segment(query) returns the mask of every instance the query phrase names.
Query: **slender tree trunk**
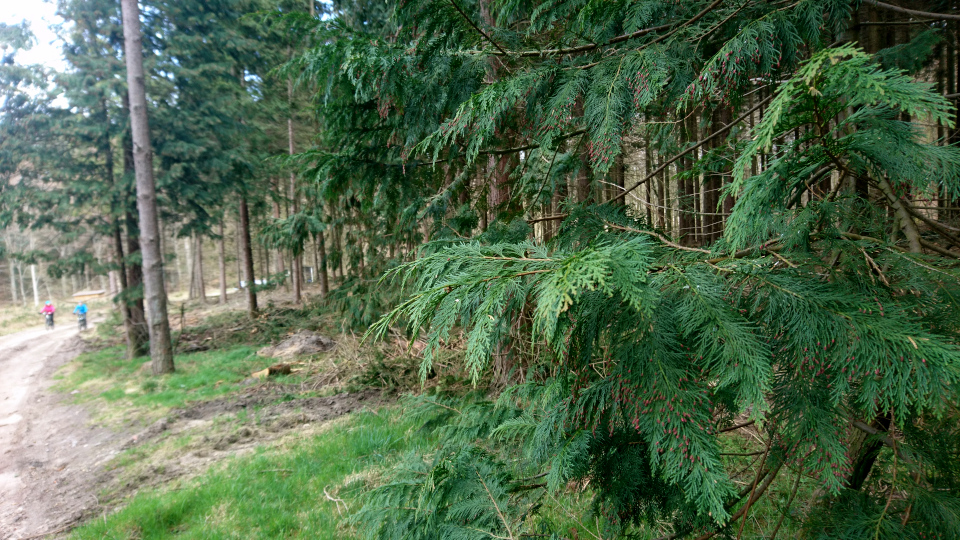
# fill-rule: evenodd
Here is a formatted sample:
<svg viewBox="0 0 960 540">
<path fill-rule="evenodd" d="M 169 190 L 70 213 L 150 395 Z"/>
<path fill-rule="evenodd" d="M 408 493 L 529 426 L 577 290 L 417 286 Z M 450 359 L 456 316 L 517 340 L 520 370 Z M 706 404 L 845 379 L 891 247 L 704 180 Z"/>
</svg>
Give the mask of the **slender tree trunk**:
<svg viewBox="0 0 960 540">
<path fill-rule="evenodd" d="M 137 353 L 144 349 L 143 344 L 135 341 L 140 334 L 138 330 L 134 328 L 130 312 L 129 297 L 130 291 L 128 287 L 127 270 L 125 259 L 121 228 L 119 217 L 115 217 L 113 223 L 113 232 L 114 248 L 118 269 L 118 276 L 120 284 L 120 298 L 119 305 L 123 322 L 127 345 L 127 359 L 137 358 Z"/>
<path fill-rule="evenodd" d="M 241 234 L 241 227 L 238 219 L 235 224 L 235 245 L 236 257 L 238 290 L 242 289 L 243 271 L 243 262 Z"/>
<path fill-rule="evenodd" d="M 152 153 L 146 105 L 145 79 L 142 61 L 143 48 L 140 29 L 139 10 L 136 0 L 121 0 L 130 109 L 137 191 L 137 204 L 140 217 L 140 228 L 143 241 L 142 252 L 146 303 L 149 311 L 149 329 L 152 370 L 155 375 L 174 372 L 174 364 L 168 316 L 162 257 L 160 249 L 159 227 L 156 196 L 152 167 Z"/>
<path fill-rule="evenodd" d="M 670 182 L 672 178 L 669 173 L 670 171 L 670 166 L 669 165 L 661 171 L 662 183 L 664 187 L 664 198 L 661 204 L 665 206 L 664 210 L 665 214 L 666 231 L 669 236 L 673 236 L 674 232 L 673 205 L 671 199 L 672 192 L 671 189 Z"/>
<path fill-rule="evenodd" d="M 294 249 L 292 253 L 291 267 L 293 295 L 293 300 L 296 305 L 302 303 L 302 282 L 303 278 L 302 261 L 302 244 L 299 249 Z M 292 116 L 293 100 L 293 86 L 292 79 L 288 79 L 288 103 L 291 109 L 290 115 L 288 118 L 288 151 L 290 156 L 294 155 L 295 151 L 294 129 Z M 290 187 L 291 215 L 296 215 L 299 211 L 299 205 L 296 181 L 296 176 L 292 171 L 289 178 Z"/>
<path fill-rule="evenodd" d="M 188 300 L 192 300 L 196 298 L 196 271 L 195 259 L 191 250 L 190 241 L 187 237 L 183 237 L 183 248 L 185 253 L 184 260 L 184 265 L 186 269 L 187 279 L 187 296 Z"/>
<path fill-rule="evenodd" d="M 338 256 L 337 261 L 337 267 L 339 270 L 339 278 L 343 281 L 344 275 L 344 259 L 342 233 L 343 235 L 343 228 L 340 224 L 335 227 L 335 247 Z"/>
<path fill-rule="evenodd" d="M 196 247 L 195 248 L 195 253 L 197 270 L 196 274 L 197 290 L 199 297 L 203 303 L 207 302 L 204 276 L 202 250 L 202 235 L 196 233 L 195 238 Z"/>
<path fill-rule="evenodd" d="M 281 206 L 279 200 L 280 195 L 282 191 L 280 187 L 281 182 L 277 179 L 277 199 L 274 200 L 273 211 L 273 217 L 279 220 L 282 216 Z M 282 250 L 278 248 L 275 252 L 276 264 L 276 272 L 281 275 L 281 280 L 285 271 L 285 267 Z M 289 283 L 284 278 L 283 282 L 285 291 L 289 291 Z M 266 263 L 268 266 L 265 277 L 269 279 L 269 263 Z"/>
<path fill-rule="evenodd" d="M 319 258 L 319 242 L 317 236 L 314 236 L 313 243 L 313 268 L 314 270 L 311 274 L 311 278 L 313 283 L 317 282 L 319 278 L 315 276 L 315 273 L 319 272 L 320 267 Z"/>
<path fill-rule="evenodd" d="M 245 195 L 241 197 L 239 207 L 240 226 L 238 233 L 238 237 L 240 241 L 243 264 L 244 281 L 246 282 L 247 311 L 250 318 L 256 318 L 258 314 L 257 298 L 255 288 L 254 266 L 249 223 L 249 212 Z"/>
<path fill-rule="evenodd" d="M 22 305 L 25 307 L 27 304 L 27 296 L 25 290 L 25 280 L 22 262 L 17 264 L 19 275 L 20 293 Z"/>
<path fill-rule="evenodd" d="M 657 200 L 656 204 L 657 222 L 657 227 L 663 230 L 667 230 L 668 225 L 666 219 L 666 212 L 665 214 L 666 205 L 665 198 L 666 200 L 665 180 L 661 170 L 661 174 L 657 175 Z M 662 165 L 663 157 L 658 153 L 655 162 L 658 168 Z"/>
<path fill-rule="evenodd" d="M 734 197 L 729 195 L 724 195 L 718 192 L 718 196 L 722 214 L 717 220 L 719 229 L 716 234 L 716 240 L 723 234 L 727 218 L 732 211 L 735 201 Z M 719 177 L 718 189 L 723 189 L 730 183 L 732 174 L 732 164 L 726 162 L 722 170 L 723 175 Z M 728 126 L 734 119 L 733 110 L 728 105 L 721 108 L 720 121 L 721 126 Z M 725 137 L 720 137 L 718 144 L 719 147 L 723 147 Z"/>
<path fill-rule="evenodd" d="M 225 304 L 227 300 L 226 266 L 225 255 L 225 234 L 223 220 L 221 219 L 218 226 L 218 232 L 219 236 L 218 245 L 219 286 L 219 304 Z"/>
<path fill-rule="evenodd" d="M 261 267 L 261 274 L 264 280 L 268 280 L 271 276 L 270 261 L 270 255 L 269 251 L 266 247 L 261 244 L 259 247 L 259 251 Z"/>
<path fill-rule="evenodd" d="M 177 282 L 176 291 L 183 292 L 185 283 L 189 287 L 190 280 L 189 279 L 189 263 L 186 262 L 186 258 L 180 256 L 178 245 L 176 238 L 173 239 L 174 255 L 174 265 L 177 276 Z M 187 276 L 185 280 L 184 272 L 185 273 L 184 267 L 186 267 Z M 189 295 L 189 288 L 188 290 L 188 297 Z"/>
<path fill-rule="evenodd" d="M 317 240 L 319 256 L 318 272 L 322 297 L 326 297 L 329 292 L 329 288 L 327 266 L 327 256 L 325 244 L 325 236 L 322 230 L 318 235 Z"/>
<path fill-rule="evenodd" d="M 148 353 L 149 330 L 145 316 L 143 293 L 143 279 L 142 266 L 138 261 L 142 256 L 139 240 L 139 233 L 135 217 L 129 210 L 126 214 L 127 242 L 127 254 L 131 262 L 127 266 L 127 284 L 129 292 L 127 296 L 128 310 L 130 318 L 130 329 L 133 334 L 128 340 L 128 359 L 140 358 Z"/>
<path fill-rule="evenodd" d="M 19 299 L 18 298 L 17 289 L 16 268 L 14 262 L 12 258 L 7 259 L 10 278 L 11 288 L 11 292 L 12 300 L 13 304 L 17 304 Z"/>
<path fill-rule="evenodd" d="M 654 179 L 649 179 L 645 182 L 646 208 L 646 214 L 647 226 L 652 227 L 654 226 L 652 204 L 653 200 L 652 196 L 653 192 L 652 184 Z M 652 162 L 651 148 L 649 143 L 649 139 L 646 135 L 644 138 L 644 178 L 649 178 L 652 168 Z"/>
<path fill-rule="evenodd" d="M 30 268 L 31 278 L 33 293 L 34 302 L 35 306 L 39 306 L 40 302 L 39 296 L 38 281 L 36 271 L 36 265 L 31 263 Z"/>
</svg>

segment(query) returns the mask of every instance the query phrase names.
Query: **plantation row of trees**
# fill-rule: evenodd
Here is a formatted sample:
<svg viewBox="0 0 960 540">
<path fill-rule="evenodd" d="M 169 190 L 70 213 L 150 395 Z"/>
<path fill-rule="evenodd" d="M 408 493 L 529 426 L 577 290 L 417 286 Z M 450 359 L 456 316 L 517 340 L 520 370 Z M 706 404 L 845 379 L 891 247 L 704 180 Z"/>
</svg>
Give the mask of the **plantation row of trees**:
<svg viewBox="0 0 960 540">
<path fill-rule="evenodd" d="M 960 437 L 957 406 L 960 377 L 960 153 L 955 146 L 960 6 L 937 0 L 898 5 L 874 0 L 519 1 L 417 0 L 314 3 L 259 0 L 147 1 L 141 3 L 146 91 L 161 221 L 173 238 L 209 238 L 219 243 L 221 282 L 226 282 L 224 238 L 234 235 L 245 282 L 255 279 L 255 245 L 273 274 L 291 270 L 290 300 L 301 302 L 305 261 L 313 259 L 322 298 L 375 337 L 399 327 L 427 342 L 421 375 L 451 369 L 442 350 L 465 335 L 462 370 L 491 393 L 466 404 L 428 399 L 420 410 L 427 420 L 445 425 L 438 447 L 391 469 L 353 520 L 375 538 L 565 538 L 558 523 L 571 518 L 598 538 L 775 537 L 788 529 L 810 538 L 960 538 Z M 90 238 L 110 238 L 114 257 L 95 269 L 125 276 L 121 296 L 132 356 L 143 353 L 139 227 L 132 186 L 133 155 L 119 3 L 109 0 L 64 0 L 67 73 L 16 65 L 14 52 L 30 39 L 16 28 L 5 28 L 0 130 L 1 228 L 50 231 L 71 253 L 68 275 L 92 265 Z M 744 453 L 724 451 L 730 433 L 748 428 L 763 450 Z M 566 509 L 556 498 L 574 489 L 590 493 L 590 508 Z M 767 528 L 749 519 L 757 505 L 773 506 L 778 517 Z M 9 245 L 11 260 L 28 261 L 34 252 Z M 249 312 L 257 313 L 255 287 L 246 287 Z"/>
</svg>

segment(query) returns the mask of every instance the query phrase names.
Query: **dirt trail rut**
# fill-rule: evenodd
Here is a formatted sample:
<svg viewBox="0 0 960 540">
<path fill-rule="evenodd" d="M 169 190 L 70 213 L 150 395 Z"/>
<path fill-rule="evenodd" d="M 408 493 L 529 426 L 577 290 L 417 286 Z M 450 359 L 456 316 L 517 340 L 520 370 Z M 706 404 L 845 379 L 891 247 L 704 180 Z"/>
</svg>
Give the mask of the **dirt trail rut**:
<svg viewBox="0 0 960 540">
<path fill-rule="evenodd" d="M 76 521 L 86 508 L 96 505 L 95 496 L 89 492 L 90 466 L 113 456 L 120 442 L 113 443 L 113 450 L 103 446 L 117 435 L 106 431 L 87 427 L 87 417 L 82 408 L 67 404 L 64 397 L 49 391 L 52 373 L 81 353 L 83 345 L 73 324 L 63 324 L 50 332 L 41 327 L 0 338 L 0 539 L 18 539 L 56 530 Z"/>
</svg>

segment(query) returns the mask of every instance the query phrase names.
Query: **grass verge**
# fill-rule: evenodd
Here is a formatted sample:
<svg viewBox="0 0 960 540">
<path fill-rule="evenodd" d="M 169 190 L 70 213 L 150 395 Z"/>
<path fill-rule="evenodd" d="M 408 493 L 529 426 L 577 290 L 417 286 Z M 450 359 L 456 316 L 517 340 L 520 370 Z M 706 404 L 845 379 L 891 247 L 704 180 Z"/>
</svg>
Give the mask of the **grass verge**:
<svg viewBox="0 0 960 540">
<path fill-rule="evenodd" d="M 290 448 L 272 450 L 260 449 L 254 456 L 234 458 L 214 467 L 208 473 L 181 484 L 139 493 L 119 512 L 92 520 L 72 533 L 71 539 L 179 538 L 234 538 L 257 539 L 295 538 L 340 539 L 358 537 L 341 524 L 341 515 L 356 508 L 356 498 L 369 483 L 375 482 L 381 471 L 403 453 L 426 451 L 433 442 L 430 435 L 419 429 L 397 407 L 374 412 L 360 412 L 331 422 L 325 431 Z"/>
<path fill-rule="evenodd" d="M 189 402 L 216 398 L 237 391 L 237 383 L 249 377 L 251 373 L 270 364 L 270 360 L 257 357 L 254 348 L 243 346 L 233 348 L 176 356 L 176 373 L 159 377 L 153 376 L 145 359 L 131 361 L 124 358 L 123 347 L 111 347 L 98 351 L 83 354 L 63 370 L 55 390 L 73 393 L 79 402 L 101 399 L 108 402 L 110 406 L 98 408 L 104 416 L 110 411 L 121 412 L 127 419 L 152 410 L 162 413 L 168 409 L 183 406 Z M 280 380 L 295 382 L 298 376 L 290 375 Z"/>
</svg>

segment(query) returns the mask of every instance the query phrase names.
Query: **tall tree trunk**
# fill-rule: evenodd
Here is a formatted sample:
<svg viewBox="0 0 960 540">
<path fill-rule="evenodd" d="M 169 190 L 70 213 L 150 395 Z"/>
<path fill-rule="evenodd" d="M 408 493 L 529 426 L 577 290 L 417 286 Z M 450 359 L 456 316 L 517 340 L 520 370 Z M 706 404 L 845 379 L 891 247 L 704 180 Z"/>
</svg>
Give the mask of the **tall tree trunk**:
<svg viewBox="0 0 960 540">
<path fill-rule="evenodd" d="M 662 170 L 659 175 L 656 176 L 657 184 L 657 200 L 656 204 L 657 222 L 657 227 L 666 232 L 668 225 L 666 219 L 666 215 L 665 211 L 666 207 L 666 198 L 665 179 Z M 663 158 L 658 152 L 655 162 L 658 168 L 662 166 Z"/>
<path fill-rule="evenodd" d="M 185 283 L 189 287 L 190 280 L 189 277 L 189 263 L 187 262 L 185 257 L 181 257 L 179 253 L 178 243 L 174 237 L 173 241 L 174 251 L 174 265 L 177 276 L 177 283 L 176 290 L 183 292 Z M 185 280 L 185 272 L 184 267 L 186 267 L 187 276 Z"/>
<path fill-rule="evenodd" d="M 626 197 L 617 197 L 622 194 L 625 189 L 626 167 L 625 151 L 627 145 L 622 142 L 620 151 L 615 158 L 609 174 L 609 181 L 611 185 L 608 187 L 606 201 L 613 201 L 613 205 L 620 207 L 624 206 Z"/>
<path fill-rule="evenodd" d="M 239 211 L 240 223 L 238 234 L 241 247 L 241 251 L 243 262 L 243 268 L 244 280 L 246 283 L 247 310 L 250 318 L 255 318 L 258 314 L 257 298 L 255 288 L 254 264 L 250 233 L 249 218 L 249 212 L 245 195 L 240 197 Z"/>
<path fill-rule="evenodd" d="M 204 304 L 207 301 L 206 294 L 203 265 L 202 248 L 202 235 L 196 233 L 195 238 L 196 247 L 195 248 L 195 253 L 197 270 L 196 275 L 197 291 L 199 297 Z"/>
<path fill-rule="evenodd" d="M 128 339 L 128 350 L 127 355 L 129 359 L 140 358 L 148 353 L 149 330 L 145 316 L 143 293 L 143 276 L 141 264 L 137 262 L 142 256 L 139 240 L 139 233 L 135 217 L 129 210 L 125 215 L 127 232 L 127 252 L 130 262 L 127 266 L 127 301 L 132 335 Z"/>
<path fill-rule="evenodd" d="M 271 275 L 270 264 L 270 255 L 269 251 L 266 247 L 261 244 L 259 247 L 259 256 L 261 268 L 261 275 L 264 280 L 269 280 Z"/>
<path fill-rule="evenodd" d="M 235 239 L 234 239 L 236 255 L 237 275 L 238 290 L 242 289 L 243 271 L 243 264 L 242 245 L 239 218 L 235 224 Z"/>
<path fill-rule="evenodd" d="M 137 204 L 140 220 L 146 303 L 149 314 L 149 329 L 152 370 L 155 375 L 174 372 L 174 366 L 163 271 L 162 255 L 160 248 L 159 227 L 149 127 L 146 108 L 145 79 L 142 61 L 143 48 L 140 29 L 139 8 L 136 0 L 121 0 L 128 88 L 130 100 L 130 116 L 134 155 L 137 192 Z"/>
<path fill-rule="evenodd" d="M 183 237 L 183 246 L 185 254 L 184 259 L 184 265 L 186 269 L 187 279 L 187 296 L 188 300 L 192 300 L 196 298 L 196 268 L 195 259 L 191 250 L 190 241 L 187 237 Z"/>
<path fill-rule="evenodd" d="M 293 300 L 296 305 L 302 303 L 302 282 L 303 278 L 302 263 L 302 244 L 299 249 L 294 249 L 290 256 L 292 256 L 291 267 L 293 295 Z M 293 100 L 293 86 L 292 79 L 288 79 L 288 103 L 290 107 L 290 115 L 287 122 L 288 126 L 288 150 L 290 156 L 294 155 L 295 151 L 294 129 L 292 116 Z M 290 186 L 291 215 L 296 215 L 299 211 L 299 205 L 295 174 L 292 171 L 289 178 Z"/>
<path fill-rule="evenodd" d="M 30 265 L 31 278 L 33 293 L 34 302 L 35 306 L 39 306 L 40 302 L 39 296 L 38 281 L 36 271 L 36 267 L 35 263 Z"/>
<path fill-rule="evenodd" d="M 317 241 L 319 256 L 318 272 L 322 297 L 326 297 L 329 292 L 329 288 L 327 266 L 327 256 L 325 244 L 325 236 L 323 231 L 318 233 Z"/>
<path fill-rule="evenodd" d="M 128 297 L 130 290 L 128 286 L 127 269 L 125 259 L 121 228 L 119 217 L 115 217 L 113 223 L 113 235 L 115 256 L 118 268 L 118 276 L 120 284 L 119 302 L 118 302 L 123 322 L 127 345 L 127 358 L 132 359 L 138 356 L 134 353 L 144 350 L 144 344 L 135 342 L 140 332 L 133 328 Z"/>
<path fill-rule="evenodd" d="M 223 221 L 222 218 L 218 225 L 218 233 L 219 237 L 218 244 L 219 287 L 219 304 L 225 304 L 227 300 L 226 268 L 225 253 L 225 234 Z"/>
<path fill-rule="evenodd" d="M 678 181 L 679 217 L 679 229 L 677 235 L 683 245 L 692 245 L 696 244 L 694 204 L 694 182 L 692 175 L 688 174 L 686 178 Z M 696 114 L 692 111 L 687 117 L 684 123 L 683 138 L 684 142 L 690 144 L 697 140 L 696 119 Z M 694 165 L 694 160 L 692 156 L 687 156 L 680 160 L 678 168 L 689 173 Z"/>
<path fill-rule="evenodd" d="M 589 203 L 593 202 L 591 179 L 591 169 L 589 155 L 586 147 L 583 143 L 584 135 L 578 138 L 573 151 L 578 154 L 579 166 L 574 184 L 576 199 L 577 203 Z M 583 98 L 579 98 L 574 105 L 574 115 L 583 116 Z"/>
<path fill-rule="evenodd" d="M 25 290 L 25 280 L 22 262 L 17 264 L 20 280 L 19 278 L 21 300 L 24 307 L 26 307 L 27 303 L 27 296 Z"/>
<path fill-rule="evenodd" d="M 276 262 L 276 272 L 281 275 L 283 282 L 285 291 L 289 291 L 289 283 L 282 277 L 285 272 L 285 267 L 282 250 L 278 248 L 275 252 Z M 278 178 L 276 188 L 277 192 L 276 197 L 273 203 L 273 217 L 279 220 L 282 216 L 281 206 L 279 200 L 282 193 L 281 182 Z M 264 274 L 265 278 L 269 278 L 269 264 L 267 261 L 268 268 Z"/>
<path fill-rule="evenodd" d="M 729 195 L 724 195 L 718 192 L 718 196 L 721 209 L 723 215 L 718 217 L 718 229 L 715 240 L 719 238 L 723 233 L 727 218 L 732 212 L 735 201 L 734 197 Z M 718 189 L 724 189 L 728 183 L 729 185 L 732 174 L 732 163 L 725 163 L 722 169 L 722 174 L 719 178 Z M 726 126 L 733 122 L 734 116 L 732 108 L 728 106 L 724 106 L 721 110 L 720 117 L 720 126 Z M 718 141 L 718 146 L 722 148 L 726 137 L 720 137 Z"/>
<path fill-rule="evenodd" d="M 16 269 L 14 263 L 12 259 L 8 259 L 8 267 L 10 275 L 11 287 L 11 291 L 12 301 L 15 305 L 18 301 L 17 288 Z"/>
<path fill-rule="evenodd" d="M 644 136 L 644 177 L 649 179 L 645 183 L 645 187 L 646 203 L 645 201 L 647 227 L 654 227 L 652 204 L 653 200 L 652 196 L 653 192 L 652 184 L 654 180 L 649 178 L 652 169 L 653 159 L 651 153 L 651 149 L 648 136 Z"/>
<path fill-rule="evenodd" d="M 495 222 L 499 212 L 503 211 L 511 199 L 510 163 L 511 155 L 504 154 L 499 156 L 491 155 L 488 161 L 488 165 L 492 180 L 489 188 L 488 199 L 488 211 Z M 495 27 L 496 23 L 492 9 L 492 0 L 480 0 L 479 5 L 481 17 L 486 25 L 490 27 Z M 499 72 L 505 64 L 498 58 L 492 55 L 489 61 L 490 65 L 484 82 L 493 83 L 497 81 Z M 506 134 L 498 127 L 495 131 L 494 137 L 498 139 L 504 139 Z M 488 224 L 484 224 L 485 230 Z"/>
<path fill-rule="evenodd" d="M 339 271 L 339 277 L 342 281 L 344 277 L 344 263 L 343 242 L 342 238 L 343 232 L 343 228 L 340 224 L 335 227 L 335 248 L 338 256 L 337 261 L 337 267 Z"/>
</svg>

